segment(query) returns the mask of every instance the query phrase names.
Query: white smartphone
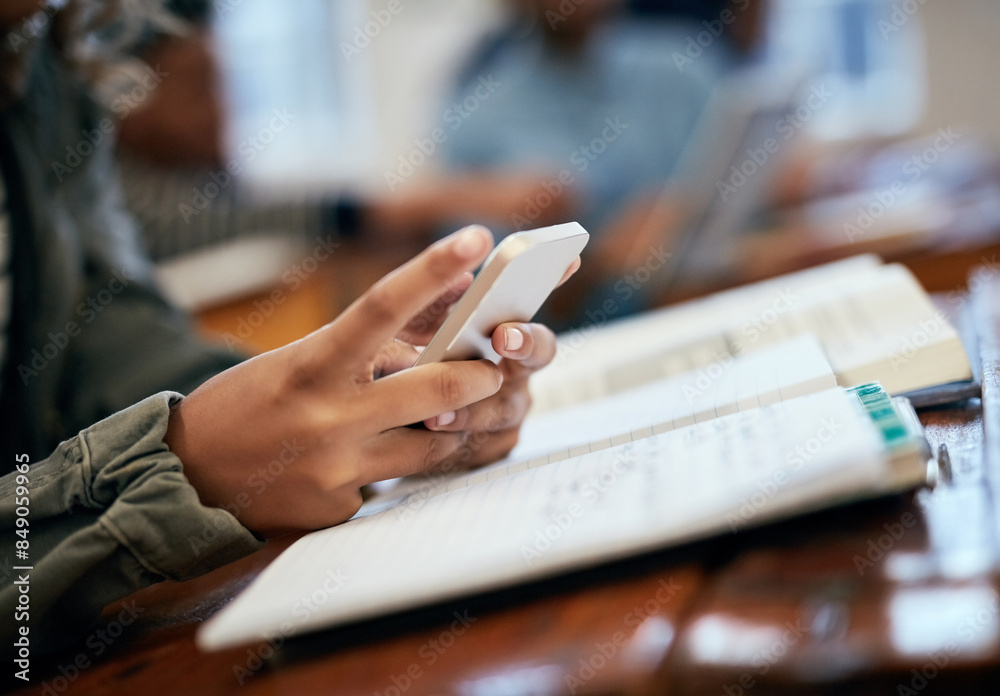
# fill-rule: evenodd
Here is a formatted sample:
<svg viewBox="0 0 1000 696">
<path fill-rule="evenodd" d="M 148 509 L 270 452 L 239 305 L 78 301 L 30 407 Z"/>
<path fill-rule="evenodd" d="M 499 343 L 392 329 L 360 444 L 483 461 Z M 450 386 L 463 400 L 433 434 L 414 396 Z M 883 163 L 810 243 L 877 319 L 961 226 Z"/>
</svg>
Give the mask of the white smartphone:
<svg viewBox="0 0 1000 696">
<path fill-rule="evenodd" d="M 442 361 L 460 360 L 484 357 L 496 363 L 501 359 L 491 346 L 491 335 L 499 324 L 512 321 L 527 322 L 533 317 L 589 240 L 589 234 L 576 221 L 512 234 L 501 241 L 488 257 L 475 279 L 415 363 L 419 365 Z"/>
</svg>

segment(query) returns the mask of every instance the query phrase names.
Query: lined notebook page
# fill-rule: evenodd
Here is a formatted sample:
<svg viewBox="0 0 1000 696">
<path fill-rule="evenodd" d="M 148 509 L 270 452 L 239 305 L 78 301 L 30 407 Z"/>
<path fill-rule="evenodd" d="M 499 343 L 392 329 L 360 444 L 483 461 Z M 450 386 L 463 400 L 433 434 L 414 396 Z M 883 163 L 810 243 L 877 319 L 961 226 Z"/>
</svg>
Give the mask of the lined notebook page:
<svg viewBox="0 0 1000 696">
<path fill-rule="evenodd" d="M 650 383 L 643 386 L 555 411 L 528 417 L 523 424 L 519 444 L 505 459 L 475 471 L 451 474 L 411 477 L 366 502 L 358 514 L 364 516 L 396 505 L 417 503 L 440 493 L 570 458 L 730 414 L 836 387 L 836 379 L 820 345 L 813 335 L 804 335 L 745 356 L 719 356 L 709 368 Z"/>
<path fill-rule="evenodd" d="M 709 365 L 715 355 L 726 353 L 750 353 L 797 335 L 812 333 L 818 337 L 841 384 L 846 387 L 879 379 L 890 393 L 902 393 L 950 381 L 969 379 L 972 372 L 956 332 L 935 308 L 909 272 L 901 266 L 880 266 L 857 262 L 788 276 L 689 303 L 589 333 L 572 333 L 560 336 L 560 352 L 555 362 L 532 379 L 535 414 L 628 389 L 654 379 Z"/>
<path fill-rule="evenodd" d="M 708 421 L 449 492 L 426 501 L 418 510 L 392 509 L 303 537 L 273 562 L 244 593 L 205 625 L 198 635 L 199 645 L 212 650 L 277 633 L 287 637 L 311 628 L 327 627 L 546 576 L 721 531 L 738 530 L 771 518 L 799 512 L 875 489 L 885 474 L 887 460 L 880 434 L 854 398 L 839 388 Z"/>
</svg>

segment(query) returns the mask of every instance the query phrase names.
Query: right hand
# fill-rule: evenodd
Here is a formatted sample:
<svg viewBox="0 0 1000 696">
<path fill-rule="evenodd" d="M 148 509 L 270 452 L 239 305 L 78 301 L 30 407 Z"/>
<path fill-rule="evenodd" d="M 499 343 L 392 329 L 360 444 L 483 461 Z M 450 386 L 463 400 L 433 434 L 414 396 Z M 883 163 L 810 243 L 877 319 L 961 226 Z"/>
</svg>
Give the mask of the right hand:
<svg viewBox="0 0 1000 696">
<path fill-rule="evenodd" d="M 232 507 L 238 496 L 249 496 L 250 505 L 241 504 L 240 522 L 259 535 L 268 536 L 292 530 L 327 527 L 351 518 L 361 505 L 360 487 L 371 482 L 427 471 L 457 452 L 466 440 L 468 431 L 448 432 L 405 427 L 460 409 L 493 396 L 504 381 L 500 368 L 486 360 L 430 364 L 377 379 L 400 355 L 401 342 L 396 338 L 426 306 L 468 281 L 468 273 L 483 261 L 492 247 L 492 237 L 483 228 L 471 227 L 438 242 L 375 285 L 331 323 L 295 343 L 253 358 L 213 378 L 180 402 L 172 413 L 165 441 L 183 463 L 185 473 L 204 505 Z"/>
</svg>

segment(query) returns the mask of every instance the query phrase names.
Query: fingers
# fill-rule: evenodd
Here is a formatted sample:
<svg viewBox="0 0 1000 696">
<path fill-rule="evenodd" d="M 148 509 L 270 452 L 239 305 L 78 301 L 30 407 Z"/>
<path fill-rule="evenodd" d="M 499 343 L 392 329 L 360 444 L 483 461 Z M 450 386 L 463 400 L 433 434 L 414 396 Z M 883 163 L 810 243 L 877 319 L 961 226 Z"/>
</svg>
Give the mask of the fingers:
<svg viewBox="0 0 1000 696">
<path fill-rule="evenodd" d="M 395 373 L 365 386 L 365 417 L 376 431 L 383 431 L 454 412 L 491 396 L 499 390 L 503 381 L 501 369 L 486 360 L 429 364 Z"/>
<path fill-rule="evenodd" d="M 439 468 L 441 464 L 460 451 L 466 439 L 466 433 L 435 432 L 409 428 L 395 428 L 379 435 L 367 457 L 367 464 L 362 476 L 362 485 L 383 480 L 422 473 Z"/>
<path fill-rule="evenodd" d="M 492 337 L 492 346 L 505 359 L 499 364 L 504 375 L 503 385 L 499 392 L 489 398 L 453 412 L 449 410 L 438 413 L 424 421 L 426 428 L 442 431 L 482 430 L 492 432 L 519 426 L 530 407 L 531 401 L 527 386 L 527 379 L 531 373 L 551 362 L 556 352 L 555 336 L 546 326 L 536 324 L 510 322 L 497 327 Z"/>
<path fill-rule="evenodd" d="M 491 339 L 493 349 L 502 357 L 511 362 L 510 367 L 517 372 L 523 371 L 528 373 L 538 370 L 551 362 L 556 352 L 556 340 L 552 331 L 544 325 L 531 323 L 509 322 L 499 326 L 494 330 Z"/>
<path fill-rule="evenodd" d="M 492 346 L 505 359 L 499 364 L 504 375 L 502 389 L 491 397 L 454 412 L 441 412 L 424 421 L 427 428 L 440 431 L 483 431 L 494 432 L 518 427 L 529 410 L 531 402 L 527 386 L 527 377 L 533 372 L 551 362 L 556 352 L 555 336 L 546 326 L 536 324 L 510 322 L 497 327 L 492 337 Z"/>
<path fill-rule="evenodd" d="M 373 378 L 378 379 L 413 366 L 420 354 L 419 350 L 409 343 L 399 340 L 394 340 L 383 348 L 373 362 Z"/>
<path fill-rule="evenodd" d="M 450 286 L 446 292 L 412 318 L 400 334 L 399 338 L 415 345 L 427 345 L 448 316 L 453 305 L 462 297 L 473 281 L 473 275 L 470 271 L 461 275 L 454 284 Z"/>
<path fill-rule="evenodd" d="M 381 345 L 399 333 L 411 318 L 447 291 L 462 274 L 475 268 L 485 259 L 493 244 L 491 234 L 482 226 L 470 226 L 438 242 L 381 280 L 347 308 L 335 321 L 311 337 L 319 341 L 313 364 L 322 364 L 328 360 L 350 368 L 371 359 Z"/>
<path fill-rule="evenodd" d="M 463 445 L 471 448 L 471 456 L 467 462 L 468 466 L 474 467 L 500 460 L 509 454 L 517 444 L 520 432 L 519 426 L 489 433 L 488 437 L 478 443 L 476 436 L 481 433 L 472 433 Z"/>
<path fill-rule="evenodd" d="M 525 384 L 523 388 L 507 388 L 506 384 L 499 392 L 481 401 L 464 408 L 444 413 L 424 421 L 425 426 L 430 430 L 451 432 L 466 431 L 475 431 L 496 432 L 512 428 L 518 428 L 529 410 L 532 401 Z"/>
<path fill-rule="evenodd" d="M 519 430 L 517 427 L 495 432 L 480 431 L 468 433 L 465 440 L 453 453 L 431 468 L 431 471 L 451 471 L 468 469 L 499 460 L 508 455 L 518 442 Z"/>
<path fill-rule="evenodd" d="M 578 255 L 568 268 L 556 286 L 557 288 L 561 286 L 581 268 L 581 259 Z"/>
</svg>

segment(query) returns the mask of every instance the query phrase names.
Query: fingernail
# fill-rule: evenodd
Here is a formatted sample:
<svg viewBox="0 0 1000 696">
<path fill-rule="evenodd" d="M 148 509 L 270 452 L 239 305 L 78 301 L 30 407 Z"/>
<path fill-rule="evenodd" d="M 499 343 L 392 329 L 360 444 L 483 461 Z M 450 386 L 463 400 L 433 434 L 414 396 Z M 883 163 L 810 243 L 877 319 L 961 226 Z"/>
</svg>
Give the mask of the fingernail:
<svg viewBox="0 0 1000 696">
<path fill-rule="evenodd" d="M 486 234 L 484 228 L 477 226 L 470 226 L 459 233 L 453 247 L 456 254 L 463 258 L 473 258 L 482 254 L 486 244 Z"/>
<path fill-rule="evenodd" d="M 436 427 L 443 427 L 447 426 L 451 424 L 456 420 L 456 414 L 453 410 L 439 415 L 436 421 Z"/>
<path fill-rule="evenodd" d="M 504 332 L 505 336 L 505 348 L 511 351 L 515 351 L 521 348 L 524 343 L 524 335 L 520 330 L 512 327 L 506 327 Z"/>
</svg>

